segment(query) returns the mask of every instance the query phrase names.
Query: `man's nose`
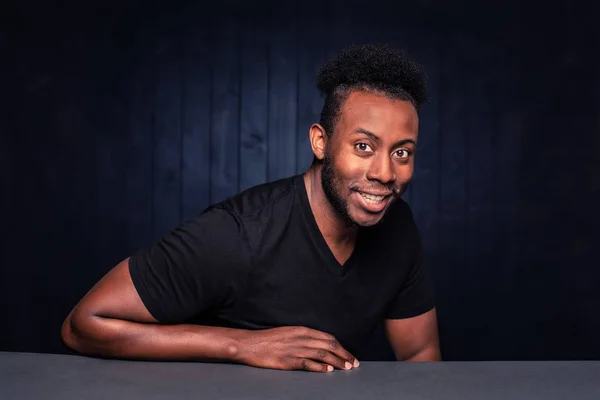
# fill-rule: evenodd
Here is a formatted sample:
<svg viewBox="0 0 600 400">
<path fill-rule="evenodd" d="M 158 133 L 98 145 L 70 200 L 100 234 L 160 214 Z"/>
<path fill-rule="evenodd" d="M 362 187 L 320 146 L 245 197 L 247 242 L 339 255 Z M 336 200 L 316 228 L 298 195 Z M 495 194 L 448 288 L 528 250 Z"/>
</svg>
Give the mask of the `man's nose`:
<svg viewBox="0 0 600 400">
<path fill-rule="evenodd" d="M 376 180 L 384 184 L 388 184 L 396 180 L 396 175 L 394 171 L 393 164 L 393 160 L 389 157 L 382 155 L 380 155 L 373 158 L 371 165 L 367 174 L 367 178 L 370 180 Z"/>
</svg>

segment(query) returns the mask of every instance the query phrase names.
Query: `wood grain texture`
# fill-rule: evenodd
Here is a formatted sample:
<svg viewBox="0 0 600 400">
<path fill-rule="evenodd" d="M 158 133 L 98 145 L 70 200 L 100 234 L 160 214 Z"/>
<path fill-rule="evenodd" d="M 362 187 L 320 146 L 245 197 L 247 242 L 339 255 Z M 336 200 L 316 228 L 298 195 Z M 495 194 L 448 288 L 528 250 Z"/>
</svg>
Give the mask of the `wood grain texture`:
<svg viewBox="0 0 600 400">
<path fill-rule="evenodd" d="M 213 61 L 211 112 L 211 203 L 221 201 L 239 191 L 240 153 L 239 149 L 240 139 L 241 73 L 241 49 L 240 45 L 241 35 L 241 20 L 234 15 L 216 15 L 212 22 L 212 39 L 214 46 Z"/>
<path fill-rule="evenodd" d="M 268 157 L 267 180 L 272 181 L 296 174 L 297 155 L 298 103 L 299 84 L 298 79 L 298 64 L 299 60 L 298 45 L 298 29 L 303 26 L 296 16 L 297 5 L 295 0 L 283 2 L 277 12 L 270 15 L 266 22 L 270 28 L 267 40 L 269 44 L 268 93 L 268 141 L 266 150 Z"/>
<path fill-rule="evenodd" d="M 155 237 L 165 235 L 177 226 L 181 220 L 182 166 L 182 122 L 183 76 L 182 71 L 183 61 L 182 40 L 180 28 L 174 23 L 168 21 L 161 29 L 156 39 L 154 48 L 155 64 L 154 85 L 155 83 L 154 102 L 153 135 L 153 184 L 154 216 L 153 233 Z"/>
<path fill-rule="evenodd" d="M 127 234 L 128 252 L 134 251 L 149 244 L 155 238 L 153 228 L 154 208 L 153 173 L 154 166 L 153 149 L 154 145 L 153 140 L 154 101 L 155 95 L 154 80 L 155 74 L 153 41 L 148 42 L 148 37 L 154 33 L 143 30 L 133 38 L 134 50 L 133 60 L 125 87 L 128 92 L 126 108 L 127 112 L 127 134 L 124 147 L 125 153 L 125 167 L 122 172 L 125 178 L 125 186 L 123 207 L 127 216 Z"/>
<path fill-rule="evenodd" d="M 183 126 L 182 137 L 182 220 L 190 219 L 202 212 L 211 203 L 211 109 L 212 79 L 214 71 L 212 59 L 214 49 L 211 39 L 210 27 L 205 24 L 194 24 L 190 23 L 185 26 L 185 34 L 183 40 L 183 97 L 182 122 Z"/>
<path fill-rule="evenodd" d="M 268 20 L 265 16 L 258 20 L 254 15 L 241 19 L 243 35 L 241 37 L 241 72 L 240 95 L 241 106 L 240 118 L 239 173 L 240 191 L 268 181 L 268 168 L 269 128 L 269 46 L 268 37 L 269 29 Z"/>
<path fill-rule="evenodd" d="M 406 194 L 421 233 L 428 267 L 436 287 L 445 359 L 527 359 L 600 357 L 598 299 L 596 295 L 599 187 L 599 63 L 592 51 L 600 42 L 595 18 L 599 5 L 549 7 L 540 19 L 537 7 L 510 0 L 499 6 L 464 1 L 461 8 L 432 1 L 403 4 L 399 13 L 396 3 L 377 4 L 364 0 L 293 1 L 287 2 L 220 2 L 210 12 L 202 2 L 147 3 L 142 7 L 124 4 L 109 10 L 77 3 L 58 11 L 43 3 L 32 14 L 29 2 L 14 5 L 22 17 L 16 24 L 3 24 L 0 45 L 8 45 L 1 75 L 7 85 L 0 139 L 0 191 L 8 215 L 0 250 L 2 289 L 0 298 L 11 326 L 0 333 L 0 349 L 63 351 L 57 333 L 62 319 L 88 289 L 119 260 L 147 245 L 210 205 L 249 187 L 305 171 L 313 159 L 308 133 L 311 124 L 319 121 L 323 100 L 315 85 L 317 66 L 350 43 L 386 42 L 407 50 L 427 70 L 430 102 L 422 107 L 413 182 Z M 382 345 L 369 348 L 373 357 L 385 357 Z"/>
</svg>

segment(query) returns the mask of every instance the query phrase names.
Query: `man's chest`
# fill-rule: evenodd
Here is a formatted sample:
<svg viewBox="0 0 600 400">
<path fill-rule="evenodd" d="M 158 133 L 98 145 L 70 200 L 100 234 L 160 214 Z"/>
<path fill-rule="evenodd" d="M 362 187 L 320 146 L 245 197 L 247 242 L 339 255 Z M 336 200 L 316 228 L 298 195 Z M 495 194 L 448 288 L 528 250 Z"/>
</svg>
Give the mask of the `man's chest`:
<svg viewBox="0 0 600 400">
<path fill-rule="evenodd" d="M 328 258 L 317 252 L 310 252 L 291 245 L 280 248 L 276 251 L 256 259 L 243 290 L 237 295 L 234 303 L 224 317 L 231 325 L 247 329 L 263 329 L 280 326 L 303 326 L 333 334 L 341 341 L 346 338 L 350 340 L 368 333 L 383 316 L 386 307 L 397 291 L 397 286 L 393 283 L 397 278 L 384 273 L 385 269 L 381 264 L 371 265 L 364 259 L 358 258 L 345 270 L 328 262 Z"/>
</svg>

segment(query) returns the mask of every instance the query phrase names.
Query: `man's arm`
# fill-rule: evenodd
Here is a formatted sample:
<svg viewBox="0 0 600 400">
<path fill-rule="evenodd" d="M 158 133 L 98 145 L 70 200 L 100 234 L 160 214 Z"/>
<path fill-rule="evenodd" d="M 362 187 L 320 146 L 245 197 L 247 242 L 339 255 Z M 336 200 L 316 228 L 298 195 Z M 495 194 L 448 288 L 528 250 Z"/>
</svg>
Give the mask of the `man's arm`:
<svg viewBox="0 0 600 400">
<path fill-rule="evenodd" d="M 236 355 L 236 331 L 229 329 L 206 327 L 199 328 L 187 325 L 161 325 L 148 311 L 141 300 L 132 282 L 129 270 L 129 259 L 125 259 L 111 270 L 94 286 L 69 314 L 62 325 L 61 336 L 66 346 L 79 353 L 95 356 L 141 359 L 189 359 L 212 358 L 230 360 Z"/>
<path fill-rule="evenodd" d="M 158 322 L 145 307 L 134 286 L 129 271 L 129 258 L 121 262 L 103 277 L 86 295 L 69 314 L 62 325 L 61 336 L 66 346 L 83 355 L 127 359 L 220 361 L 230 361 L 258 367 L 290 370 L 299 369 L 317 372 L 328 372 L 335 368 L 348 369 L 348 363 L 358 365 L 354 357 L 349 353 L 329 334 L 300 327 L 287 327 L 258 331 L 249 331 L 226 328 L 179 324 L 165 325 Z"/>
<path fill-rule="evenodd" d="M 421 315 L 409 318 L 401 319 L 390 319 L 386 320 L 386 333 L 397 359 L 405 361 L 441 361 L 436 309 L 435 308 Z"/>
</svg>

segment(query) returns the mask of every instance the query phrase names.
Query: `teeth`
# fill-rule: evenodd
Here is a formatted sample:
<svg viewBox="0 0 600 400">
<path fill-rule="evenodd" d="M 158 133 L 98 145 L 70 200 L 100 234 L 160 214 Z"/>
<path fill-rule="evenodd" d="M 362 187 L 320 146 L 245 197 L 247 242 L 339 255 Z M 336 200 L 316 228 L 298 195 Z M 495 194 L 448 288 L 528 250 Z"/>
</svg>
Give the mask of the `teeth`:
<svg viewBox="0 0 600 400">
<path fill-rule="evenodd" d="M 382 201 L 385 197 L 386 196 L 377 196 L 361 193 L 360 193 L 362 197 L 366 199 L 369 203 L 378 203 Z"/>
</svg>

